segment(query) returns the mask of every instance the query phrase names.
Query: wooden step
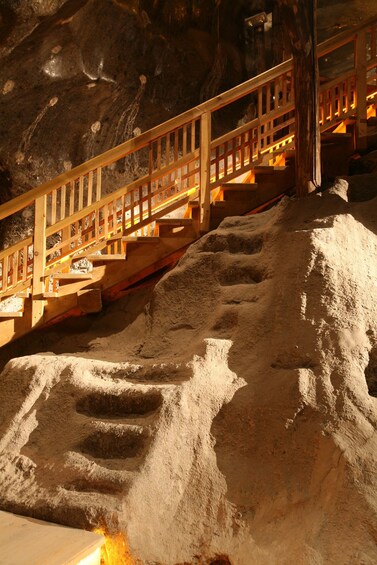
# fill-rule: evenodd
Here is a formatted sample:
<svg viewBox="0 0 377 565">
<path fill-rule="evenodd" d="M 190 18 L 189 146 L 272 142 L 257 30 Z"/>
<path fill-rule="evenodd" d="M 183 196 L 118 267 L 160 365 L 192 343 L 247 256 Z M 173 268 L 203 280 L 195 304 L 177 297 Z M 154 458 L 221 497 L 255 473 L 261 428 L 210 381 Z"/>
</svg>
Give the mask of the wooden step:
<svg viewBox="0 0 377 565">
<path fill-rule="evenodd" d="M 162 225 L 175 226 L 173 227 L 179 226 L 177 227 L 183 226 L 187 226 L 192 225 L 192 219 L 190 218 L 162 218 L 156 220 L 156 225 Z"/>
<path fill-rule="evenodd" d="M 221 186 L 221 190 L 225 192 L 228 191 L 232 192 L 235 191 L 254 191 L 257 189 L 258 185 L 257 183 L 226 183 Z"/>
<path fill-rule="evenodd" d="M 11 312 L 4 311 L 0 311 L 0 319 L 3 318 L 19 318 L 23 317 L 23 311 Z"/>
<path fill-rule="evenodd" d="M 42 295 L 42 296 L 44 299 L 57 298 L 59 297 L 59 293 L 57 292 L 44 292 Z"/>
<path fill-rule="evenodd" d="M 323 132 L 321 135 L 321 145 L 331 144 L 335 143 L 342 144 L 349 143 L 350 140 L 352 140 L 352 134 L 348 133 Z"/>
<path fill-rule="evenodd" d="M 156 220 L 155 234 L 162 237 L 189 236 L 194 236 L 196 232 L 194 219 L 190 218 L 164 218 Z"/>
<path fill-rule="evenodd" d="M 121 241 L 125 243 L 154 243 L 159 240 L 159 236 L 124 236 L 121 234 L 108 238 L 107 242 L 108 244 L 114 242 Z"/>
<path fill-rule="evenodd" d="M 103 263 L 105 262 L 120 261 L 124 261 L 126 258 L 125 254 L 95 254 L 93 255 L 88 255 L 87 258 L 90 262 L 95 263 L 99 263 L 99 262 Z"/>
<path fill-rule="evenodd" d="M 286 170 L 286 166 L 271 166 L 268 165 L 264 166 L 258 166 L 254 168 L 253 169 L 254 173 L 257 174 L 261 175 L 265 174 L 267 175 L 271 174 L 284 172 Z"/>
<path fill-rule="evenodd" d="M 133 241 L 126 242 L 126 259 L 128 260 L 131 256 L 138 255 L 143 257 L 152 253 L 155 253 L 160 245 L 161 241 L 161 237 L 156 237 L 153 242 L 149 242 L 146 244 L 145 242 Z"/>
<path fill-rule="evenodd" d="M 259 186 L 255 183 L 244 183 L 242 184 L 231 183 L 222 185 L 221 189 L 224 201 L 231 202 L 236 201 L 249 202 L 252 197 L 253 199 L 253 195 L 257 190 Z"/>
<path fill-rule="evenodd" d="M 28 288 L 24 290 L 16 293 L 15 296 L 19 298 L 25 298 L 23 299 L 29 298 L 30 294 L 30 288 Z"/>
<path fill-rule="evenodd" d="M 241 215 L 251 210 L 254 206 L 255 202 L 239 201 L 214 201 L 211 206 L 211 216 L 218 217 L 225 213 L 228 215 Z"/>
<path fill-rule="evenodd" d="M 56 273 L 51 276 L 55 280 L 70 281 L 91 280 L 93 277 L 92 273 L 88 272 L 89 273 L 81 273 L 70 272 L 66 273 Z"/>
<path fill-rule="evenodd" d="M 200 204 L 198 200 L 192 200 L 187 203 L 187 207 L 185 213 L 184 218 L 192 220 L 195 224 L 195 222 L 200 222 Z"/>
</svg>

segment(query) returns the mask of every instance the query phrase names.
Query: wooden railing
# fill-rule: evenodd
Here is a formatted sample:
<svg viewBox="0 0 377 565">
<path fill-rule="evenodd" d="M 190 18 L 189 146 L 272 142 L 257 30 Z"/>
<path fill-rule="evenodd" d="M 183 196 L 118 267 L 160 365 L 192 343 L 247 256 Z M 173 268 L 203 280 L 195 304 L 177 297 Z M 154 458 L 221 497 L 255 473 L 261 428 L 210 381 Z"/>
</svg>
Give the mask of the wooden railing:
<svg viewBox="0 0 377 565">
<path fill-rule="evenodd" d="M 5 297 L 31 286 L 36 305 L 33 309 L 33 326 L 41 319 L 47 277 L 56 270 L 62 270 L 74 259 L 105 246 L 108 239 L 116 234 L 150 233 L 154 221 L 195 198 L 199 199 L 201 210 L 201 230 L 208 231 L 211 190 L 251 170 L 253 166 L 272 158 L 275 154 L 294 144 L 295 110 L 292 64 L 290 60 L 100 155 L 46 183 L 0 206 L 0 221 L 26 211 L 33 220 L 33 234 L 0 252 L 0 297 Z M 321 75 L 320 98 L 320 118 L 322 130 L 333 128 L 348 118 L 354 117 L 359 143 L 366 137 L 367 106 L 377 101 L 377 17 L 371 21 L 328 40 L 319 46 Z M 242 123 L 215 138 L 213 126 L 223 121 L 219 111 L 242 100 L 246 115 Z M 125 183 L 125 173 L 134 159 L 145 173 L 132 183 Z M 109 185 L 116 189 L 107 195 Z M 326 64 L 331 71 L 330 76 L 326 75 Z"/>
</svg>

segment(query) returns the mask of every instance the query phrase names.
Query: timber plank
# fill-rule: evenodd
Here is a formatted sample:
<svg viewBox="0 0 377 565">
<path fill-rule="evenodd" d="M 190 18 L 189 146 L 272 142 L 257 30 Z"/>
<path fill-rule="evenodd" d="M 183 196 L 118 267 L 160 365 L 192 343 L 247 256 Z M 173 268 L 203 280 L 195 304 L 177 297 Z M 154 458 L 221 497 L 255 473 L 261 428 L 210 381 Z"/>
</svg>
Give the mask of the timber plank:
<svg viewBox="0 0 377 565">
<path fill-rule="evenodd" d="M 86 557 L 95 554 L 98 560 L 93 559 L 93 565 L 100 564 L 100 548 L 105 542 L 104 536 L 95 533 L 63 526 L 13 514 L 6 512 L 0 511 L 0 534 L 1 562 L 7 565 L 75 565 Z"/>
</svg>

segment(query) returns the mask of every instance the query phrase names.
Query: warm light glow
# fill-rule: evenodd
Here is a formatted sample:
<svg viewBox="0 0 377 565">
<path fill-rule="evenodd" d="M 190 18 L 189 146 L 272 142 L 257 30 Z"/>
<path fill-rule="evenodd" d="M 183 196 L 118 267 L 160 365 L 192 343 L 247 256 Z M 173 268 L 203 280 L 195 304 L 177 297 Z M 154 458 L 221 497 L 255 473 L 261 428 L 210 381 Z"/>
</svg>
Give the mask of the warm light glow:
<svg viewBox="0 0 377 565">
<path fill-rule="evenodd" d="M 367 118 L 374 117 L 376 117 L 376 109 L 375 105 L 370 105 L 367 109 Z"/>
<path fill-rule="evenodd" d="M 125 538 L 121 533 L 109 534 L 102 529 L 95 529 L 94 532 L 105 536 L 105 543 L 101 549 L 101 565 L 137 565 L 137 562 L 132 557 Z"/>
<path fill-rule="evenodd" d="M 78 562 L 77 565 L 100 565 L 101 561 L 101 549 L 97 548 L 94 552 L 89 555 Z"/>
<path fill-rule="evenodd" d="M 343 120 L 334 130 L 333 133 L 347 133 L 346 128 L 346 124 Z"/>
<path fill-rule="evenodd" d="M 294 135 L 291 136 L 287 138 L 282 141 L 278 142 L 267 149 L 261 151 L 261 154 L 272 153 L 277 150 L 291 143 L 294 139 Z"/>
</svg>

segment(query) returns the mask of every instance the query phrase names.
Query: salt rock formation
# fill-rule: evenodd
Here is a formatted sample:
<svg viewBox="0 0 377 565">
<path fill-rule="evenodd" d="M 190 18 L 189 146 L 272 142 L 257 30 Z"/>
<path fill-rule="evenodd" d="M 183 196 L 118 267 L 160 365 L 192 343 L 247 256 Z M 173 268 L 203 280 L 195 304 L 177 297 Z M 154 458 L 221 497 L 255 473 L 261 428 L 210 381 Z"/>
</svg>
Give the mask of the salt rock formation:
<svg viewBox="0 0 377 565">
<path fill-rule="evenodd" d="M 377 387 L 377 195 L 365 201 L 341 180 L 329 192 L 299 201 L 287 200 L 263 215 L 228 219 L 190 248 L 177 266 L 156 287 L 145 315 L 145 329 L 138 356 L 118 363 L 48 354 L 15 359 L 9 362 L 0 378 L 0 497 L 2 508 L 81 527 L 104 526 L 124 533 L 135 556 L 144 564 L 229 563 L 236 565 L 312 565 L 373 564 L 377 561 L 376 531 Z M 134 340 L 135 328 L 132 324 L 122 335 L 103 342 L 118 355 L 124 339 Z"/>
</svg>

